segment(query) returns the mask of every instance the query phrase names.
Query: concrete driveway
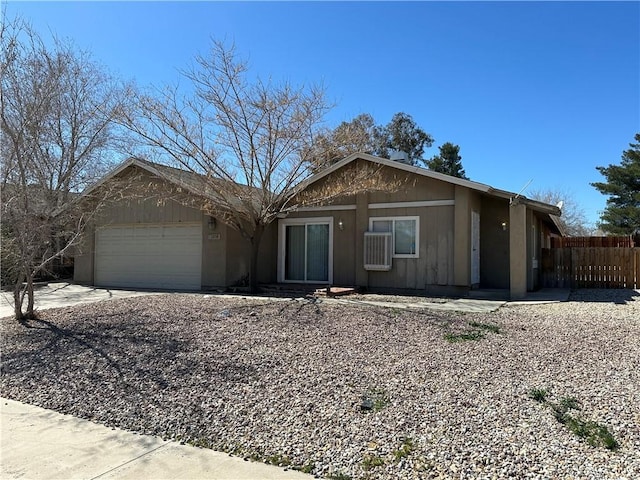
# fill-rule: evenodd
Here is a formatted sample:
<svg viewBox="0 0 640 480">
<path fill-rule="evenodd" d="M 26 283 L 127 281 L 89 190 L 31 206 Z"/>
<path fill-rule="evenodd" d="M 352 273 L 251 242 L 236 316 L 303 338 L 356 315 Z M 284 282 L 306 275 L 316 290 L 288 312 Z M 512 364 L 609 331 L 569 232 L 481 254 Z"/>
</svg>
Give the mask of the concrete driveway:
<svg viewBox="0 0 640 480">
<path fill-rule="evenodd" d="M 37 285 L 35 295 L 35 309 L 40 310 L 62 307 L 95 302 L 107 300 L 139 296 L 158 294 L 157 292 L 147 291 L 132 291 L 115 289 L 99 288 L 72 284 L 65 282 L 52 282 L 52 283 Z M 0 318 L 14 315 L 13 292 L 2 291 L 0 294 Z"/>
</svg>

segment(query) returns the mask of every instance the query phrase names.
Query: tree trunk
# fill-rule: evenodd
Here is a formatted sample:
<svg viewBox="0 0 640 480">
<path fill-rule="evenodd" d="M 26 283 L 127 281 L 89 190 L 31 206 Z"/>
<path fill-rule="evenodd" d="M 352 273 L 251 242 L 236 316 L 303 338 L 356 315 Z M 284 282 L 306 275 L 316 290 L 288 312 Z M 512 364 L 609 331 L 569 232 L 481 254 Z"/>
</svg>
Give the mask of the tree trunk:
<svg viewBox="0 0 640 480">
<path fill-rule="evenodd" d="M 258 293 L 258 278 L 257 274 L 258 268 L 259 249 L 264 229 L 264 225 L 257 225 L 255 229 L 253 237 L 251 239 L 251 250 L 249 274 L 249 285 L 251 293 Z"/>
<path fill-rule="evenodd" d="M 34 306 L 34 293 L 33 278 L 33 274 L 29 274 L 27 277 L 27 283 L 26 287 L 27 293 L 27 310 L 24 316 L 28 319 L 35 319 Z"/>
<path fill-rule="evenodd" d="M 16 279 L 16 282 L 14 286 L 14 290 L 13 294 L 14 298 L 14 318 L 19 321 L 24 321 L 24 316 L 22 312 L 23 299 L 22 288 L 22 284 L 24 280 L 24 274 L 20 273 Z"/>
</svg>

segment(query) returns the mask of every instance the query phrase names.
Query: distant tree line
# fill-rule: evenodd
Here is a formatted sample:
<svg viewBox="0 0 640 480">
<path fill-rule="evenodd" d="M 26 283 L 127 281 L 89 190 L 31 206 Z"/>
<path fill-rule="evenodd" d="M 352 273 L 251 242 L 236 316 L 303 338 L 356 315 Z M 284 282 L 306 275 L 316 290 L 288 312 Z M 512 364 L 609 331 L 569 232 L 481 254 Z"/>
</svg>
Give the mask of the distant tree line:
<svg viewBox="0 0 640 480">
<path fill-rule="evenodd" d="M 462 158 L 459 153 L 460 147 L 448 142 L 439 147 L 439 154 L 429 159 L 423 159 L 425 149 L 431 147 L 434 142 L 432 135 L 428 133 L 417 124 L 411 115 L 398 111 L 386 125 L 378 125 L 370 114 L 364 113 L 357 116 L 350 121 L 344 121 L 335 128 L 326 130 L 319 133 L 314 142 L 310 155 L 316 171 L 321 169 L 357 152 L 370 154 L 385 158 L 391 158 L 394 152 L 406 154 L 408 162 L 413 165 L 423 165 L 434 171 L 462 178 L 467 178 L 461 162 Z"/>
</svg>

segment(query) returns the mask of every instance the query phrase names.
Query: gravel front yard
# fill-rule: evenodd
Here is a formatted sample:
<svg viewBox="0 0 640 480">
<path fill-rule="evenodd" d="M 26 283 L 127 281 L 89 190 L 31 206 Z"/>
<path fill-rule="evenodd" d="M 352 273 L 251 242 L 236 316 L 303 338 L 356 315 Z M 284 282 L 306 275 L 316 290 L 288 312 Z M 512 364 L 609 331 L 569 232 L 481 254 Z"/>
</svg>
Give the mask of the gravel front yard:
<svg viewBox="0 0 640 480">
<path fill-rule="evenodd" d="M 161 436 L 303 470 L 329 478 L 638 478 L 640 474 L 640 294 L 632 291 L 584 291 L 572 294 L 571 301 L 559 304 L 504 307 L 492 314 L 461 314 L 341 305 L 325 301 L 293 300 L 275 301 L 187 295 L 139 297 L 42 312 L 42 319 L 25 328 L 8 318 L 2 319 L 2 396 L 133 431 Z M 554 417 L 553 404 L 578 406 L 567 411 L 571 418 L 594 422 L 607 428 L 619 445 L 615 450 L 589 444 Z M 541 403 L 529 397 L 535 388 L 548 394 Z"/>
</svg>

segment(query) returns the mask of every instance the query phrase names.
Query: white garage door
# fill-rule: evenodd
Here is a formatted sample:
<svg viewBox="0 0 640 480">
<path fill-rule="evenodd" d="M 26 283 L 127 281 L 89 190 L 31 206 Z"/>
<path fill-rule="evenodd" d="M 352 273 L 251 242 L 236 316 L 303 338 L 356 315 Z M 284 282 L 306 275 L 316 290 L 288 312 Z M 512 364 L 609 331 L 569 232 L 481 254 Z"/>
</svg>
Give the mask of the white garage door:
<svg viewBox="0 0 640 480">
<path fill-rule="evenodd" d="M 200 224 L 181 225 L 109 226 L 96 230 L 95 281 L 96 286 L 105 286 L 135 288 L 153 288 L 187 290 L 201 288 L 201 272 L 202 232 Z"/>
</svg>

